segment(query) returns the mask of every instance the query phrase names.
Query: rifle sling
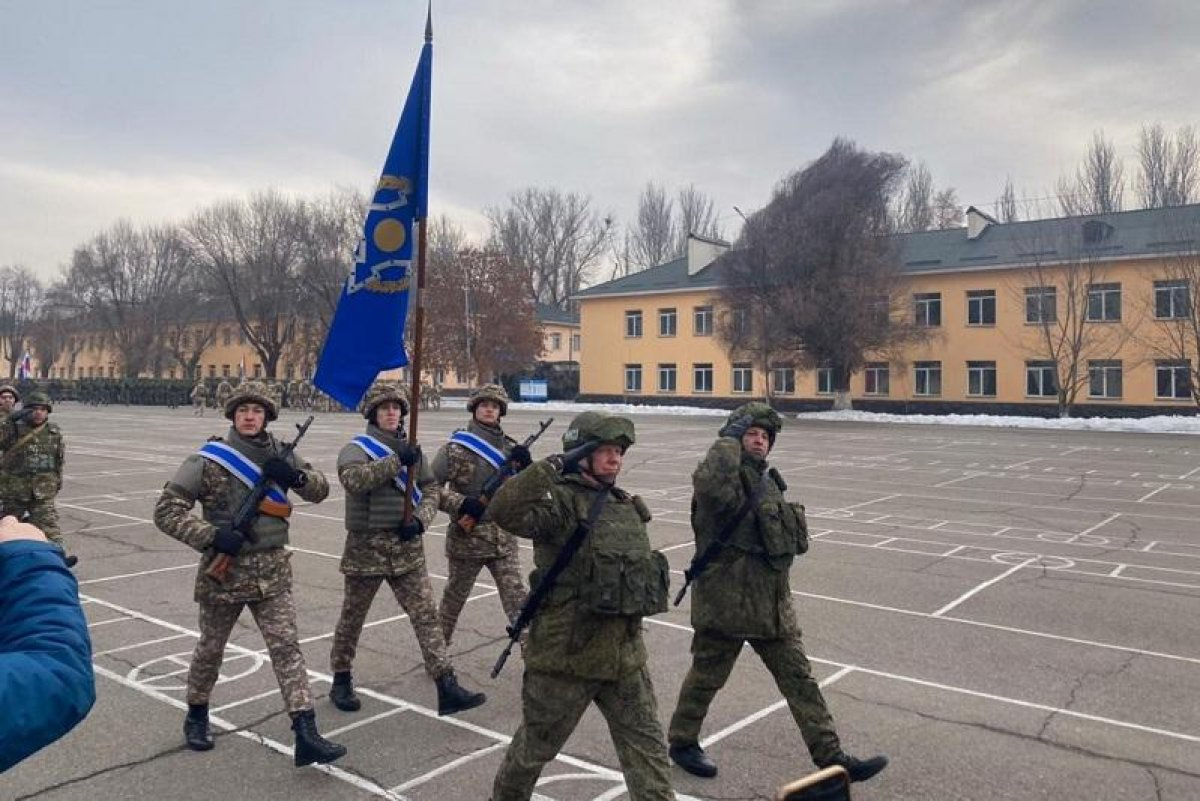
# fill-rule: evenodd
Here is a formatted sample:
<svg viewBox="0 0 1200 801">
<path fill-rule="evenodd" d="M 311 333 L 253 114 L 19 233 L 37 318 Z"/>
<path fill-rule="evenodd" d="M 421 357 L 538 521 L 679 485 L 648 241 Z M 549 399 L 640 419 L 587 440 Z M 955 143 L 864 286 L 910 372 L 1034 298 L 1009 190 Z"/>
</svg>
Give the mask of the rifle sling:
<svg viewBox="0 0 1200 801">
<path fill-rule="evenodd" d="M 703 552 L 696 555 L 685 573 L 685 577 L 688 581 L 692 581 L 700 575 L 711 561 L 725 548 L 737 527 L 751 510 L 759 503 L 764 493 L 770 476 L 764 471 L 762 480 L 747 497 L 734 516 L 720 531 L 715 539 Z"/>
<path fill-rule="evenodd" d="M 46 429 L 46 425 L 44 424 L 30 431 L 30 432 L 18 440 L 6 451 L 0 457 L 0 465 L 6 465 L 16 453 Z"/>
</svg>

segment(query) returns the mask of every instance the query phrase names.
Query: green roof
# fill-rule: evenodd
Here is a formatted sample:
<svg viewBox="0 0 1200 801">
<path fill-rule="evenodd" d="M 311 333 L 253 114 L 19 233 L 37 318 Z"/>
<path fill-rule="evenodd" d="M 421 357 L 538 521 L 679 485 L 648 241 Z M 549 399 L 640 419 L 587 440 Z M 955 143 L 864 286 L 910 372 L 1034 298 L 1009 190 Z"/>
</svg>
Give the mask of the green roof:
<svg viewBox="0 0 1200 801">
<path fill-rule="evenodd" d="M 578 312 L 565 311 L 549 304 L 538 303 L 536 307 L 536 316 L 538 321 L 542 323 L 553 323 L 565 325 L 579 325 L 579 316 Z"/>
</svg>

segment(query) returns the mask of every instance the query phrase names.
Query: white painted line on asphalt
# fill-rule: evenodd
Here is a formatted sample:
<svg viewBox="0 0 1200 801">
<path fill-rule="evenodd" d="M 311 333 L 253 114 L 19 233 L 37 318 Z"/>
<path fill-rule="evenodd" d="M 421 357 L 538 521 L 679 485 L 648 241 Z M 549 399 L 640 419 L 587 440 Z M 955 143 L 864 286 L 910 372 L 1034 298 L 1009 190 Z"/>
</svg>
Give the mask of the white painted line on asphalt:
<svg viewBox="0 0 1200 801">
<path fill-rule="evenodd" d="M 84 586 L 94 584 L 160 573 L 189 569 L 195 569 L 198 564 L 194 562 L 188 564 L 147 570 L 130 573 L 108 576 L 90 579 L 78 582 L 80 586 Z"/>
<path fill-rule="evenodd" d="M 215 713 L 219 713 L 230 709 L 245 705 L 274 696 L 278 697 L 281 694 L 277 688 L 267 691 L 215 707 L 211 711 Z"/>
<path fill-rule="evenodd" d="M 101 526 L 87 526 L 70 533 L 74 535 L 84 535 L 96 532 L 115 529 L 128 528 L 138 525 L 150 524 L 148 520 L 146 523 L 138 523 L 128 522 L 112 524 Z"/>
<path fill-rule="evenodd" d="M 91 629 L 106 625 L 134 619 L 130 617 L 118 617 L 95 622 L 88 623 L 87 628 Z"/>
<path fill-rule="evenodd" d="M 933 485 L 933 488 L 942 488 L 950 486 L 960 482 L 986 475 L 986 473 L 980 472 L 967 472 L 969 473 Z"/>
<path fill-rule="evenodd" d="M 90 507 L 74 504 L 60 502 L 55 505 L 61 508 L 68 508 L 98 514 L 102 514 L 140 523 L 148 523 L 153 524 L 153 521 L 147 519 Z"/>
<path fill-rule="evenodd" d="M 391 792 L 400 793 L 425 783 L 431 780 L 454 770 L 468 763 L 505 747 L 505 743 L 497 742 L 448 762 L 430 771 L 391 788 Z"/>
<path fill-rule="evenodd" d="M 1200 465 L 1185 474 L 1179 477 L 1179 480 L 1185 480 L 1200 472 Z"/>
<path fill-rule="evenodd" d="M 1113 569 L 1108 575 L 1114 578 L 1119 576 L 1127 565 L 1123 564 L 1120 564 Z"/>
<path fill-rule="evenodd" d="M 959 545 L 947 551 L 940 555 L 940 558 L 945 558 L 956 554 L 963 550 L 967 549 L 969 547 L 965 545 Z"/>
<path fill-rule="evenodd" d="M 844 512 L 877 503 L 883 502 L 897 498 L 902 496 L 899 494 L 890 494 L 888 495 L 848 506 L 839 507 L 828 511 L 836 513 L 839 512 Z"/>
<path fill-rule="evenodd" d="M 1163 484 L 1156 489 L 1137 499 L 1136 502 L 1140 503 L 1144 502 L 1160 492 L 1171 487 L 1171 484 L 1167 483 L 1168 484 Z"/>
<path fill-rule="evenodd" d="M 397 706 L 371 716 L 332 730 L 327 732 L 323 732 L 321 736 L 332 740 L 340 735 L 353 730 L 399 713 L 406 711 L 406 708 Z M 399 792 L 399 788 L 392 788 L 392 792 Z"/>
<path fill-rule="evenodd" d="M 1082 531 L 1075 535 L 1078 538 L 1091 533 L 1103 527 L 1112 522 L 1120 516 L 1120 513 L 1113 513 L 1104 520 Z"/>
<path fill-rule="evenodd" d="M 1045 460 L 1043 459 L 1047 457 L 1036 457 L 1008 465 L 1006 465 L 1001 469 L 1012 469 L 1025 466 L 1037 461 Z"/>
<path fill-rule="evenodd" d="M 995 584 L 1025 567 L 1036 562 L 1037 558 L 1030 558 L 1012 567 L 1003 573 L 978 585 L 930 615 L 934 617 L 939 617 L 967 600 L 983 590 Z"/>
<path fill-rule="evenodd" d="M 93 658 L 136 649 L 159 643 L 175 640 L 188 636 L 184 634 L 175 634 L 141 642 L 109 649 L 94 653 Z"/>
<path fill-rule="evenodd" d="M 702 748 L 707 748 L 769 715 L 775 711 L 787 707 L 786 699 L 774 703 L 747 716 L 714 733 L 699 743 Z M 847 665 L 842 667 L 833 674 L 822 681 L 818 682 L 819 687 L 824 688 L 834 683 L 855 670 L 854 666 Z"/>
<path fill-rule="evenodd" d="M 871 547 L 877 547 L 885 546 L 897 540 L 897 537 L 890 537 L 879 540 L 881 541 L 874 543 Z"/>
</svg>

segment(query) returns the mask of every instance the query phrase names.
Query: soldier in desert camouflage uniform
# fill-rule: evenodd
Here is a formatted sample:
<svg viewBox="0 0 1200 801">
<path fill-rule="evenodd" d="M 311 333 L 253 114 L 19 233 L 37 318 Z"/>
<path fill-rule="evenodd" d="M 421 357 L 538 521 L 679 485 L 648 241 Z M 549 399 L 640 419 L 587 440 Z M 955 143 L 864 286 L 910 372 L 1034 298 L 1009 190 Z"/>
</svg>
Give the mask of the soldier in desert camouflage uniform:
<svg viewBox="0 0 1200 801">
<path fill-rule="evenodd" d="M 194 416 L 203 416 L 208 394 L 207 388 L 203 380 L 199 380 L 191 391 L 190 396 L 193 403 L 193 412 Z"/>
<path fill-rule="evenodd" d="M 497 384 L 488 384 L 473 390 L 466 406 L 472 417 L 466 429 L 455 432 L 448 443 L 439 450 L 433 462 L 433 471 L 439 486 L 449 483 L 443 493 L 441 509 L 451 517 L 445 546 L 449 563 L 448 580 L 438 609 L 445 641 L 450 643 L 460 613 L 481 570 L 486 567 L 491 573 L 507 618 L 511 621 L 517 615 L 526 597 L 515 538 L 486 517 L 486 501 L 479 496 L 486 481 L 509 462 L 517 471 L 528 467 L 532 460 L 528 449 L 506 436 L 500 426 L 500 419 L 506 414 L 509 400 L 504 388 Z M 469 531 L 459 524 L 465 518 L 474 525 Z"/>
<path fill-rule="evenodd" d="M 0 385 L 0 415 L 6 415 L 14 411 L 16 405 L 20 400 L 20 396 L 16 387 L 10 384 Z"/>
<path fill-rule="evenodd" d="M 694 629 L 691 667 L 683 683 L 669 729 L 670 757 L 685 770 L 700 777 L 715 777 L 718 765 L 699 747 L 700 730 L 712 699 L 726 682 L 745 643 L 749 642 L 773 676 L 802 734 L 807 749 L 817 766 L 841 765 L 855 782 L 869 779 L 887 766 L 886 756 L 860 760 L 843 752 L 830 714 L 804 651 L 789 584 L 789 571 L 795 557 L 809 549 L 804 507 L 784 500 L 785 483 L 777 471 L 768 468 L 767 457 L 783 424 L 779 415 L 765 403 L 751 402 L 733 411 L 693 476 L 694 494 L 691 519 L 699 554 L 718 538 L 727 542 L 695 579 L 690 618 Z"/>
<path fill-rule="evenodd" d="M 212 438 L 199 452 L 188 457 L 162 491 L 153 515 L 158 529 L 202 553 L 193 596 L 198 604 L 200 637 L 191 662 L 187 687 L 188 712 L 183 726 L 187 747 L 201 751 L 213 748 L 208 717 L 209 696 L 218 676 L 225 646 L 243 607 L 248 606 L 263 636 L 296 736 L 295 765 L 332 762 L 347 753 L 344 747 L 325 740 L 317 731 L 311 690 L 298 638 L 292 588 L 291 554 L 286 548 L 291 507 L 285 493 L 294 489 L 301 498 L 315 504 L 327 498 L 329 487 L 326 477 L 293 451 L 286 459 L 277 455 L 282 444 L 264 428 L 277 417 L 277 409 L 263 385 L 252 381 L 239 386 L 225 405 L 225 416 L 234 423 L 224 438 Z M 232 528 L 232 517 L 248 493 L 256 471 L 272 480 L 275 490 L 252 525 L 253 538 Z M 204 573 L 220 553 L 236 558 L 225 583 L 218 583 Z M 188 514 L 197 501 L 202 505 L 202 519 Z"/>
<path fill-rule="evenodd" d="M 66 552 L 54 499 L 61 489 L 65 452 L 62 433 L 58 426 L 48 419 L 52 409 L 51 401 L 44 392 L 30 392 L 22 409 L 0 417 L 0 490 L 0 504 L 3 514 L 23 518 L 43 531 L 49 540 Z M 75 556 L 66 556 L 68 566 L 74 566 L 77 560 Z"/>
<path fill-rule="evenodd" d="M 218 409 L 224 409 L 233 392 L 233 388 L 227 378 L 223 378 L 219 383 L 216 389 L 215 396 L 216 405 Z"/>
<path fill-rule="evenodd" d="M 331 651 L 331 668 L 335 676 L 329 698 L 342 711 L 355 711 L 362 705 L 354 689 L 351 670 L 362 628 L 375 594 L 385 579 L 408 616 L 422 652 L 426 672 L 436 683 L 440 716 L 476 707 L 486 701 L 484 694 L 469 692 L 458 684 L 441 630 L 425 561 L 422 534 L 437 514 L 440 491 L 418 447 L 407 442 L 401 422 L 408 411 L 408 398 L 398 385 L 381 382 L 370 387 L 362 402 L 362 412 L 367 421 L 366 432 L 342 448 L 337 461 L 339 479 L 345 489 L 346 542 L 340 568 L 344 575 L 345 596 Z M 406 480 L 415 471 L 420 498 L 409 521 L 404 516 Z"/>
</svg>

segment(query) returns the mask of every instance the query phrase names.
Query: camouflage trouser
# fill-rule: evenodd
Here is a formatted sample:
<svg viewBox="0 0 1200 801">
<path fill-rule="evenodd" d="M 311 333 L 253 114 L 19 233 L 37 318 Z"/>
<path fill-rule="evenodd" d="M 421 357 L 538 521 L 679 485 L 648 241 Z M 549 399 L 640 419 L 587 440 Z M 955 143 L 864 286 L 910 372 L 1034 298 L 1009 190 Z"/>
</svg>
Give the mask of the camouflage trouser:
<svg viewBox="0 0 1200 801">
<path fill-rule="evenodd" d="M 194 415 L 203 416 L 205 405 L 205 399 L 201 398 L 193 399 L 193 410 Z"/>
<path fill-rule="evenodd" d="M 288 713 L 313 709 L 313 700 L 303 655 L 299 646 L 294 603 L 292 593 L 288 591 L 259 601 L 247 603 L 199 603 L 199 622 L 200 638 L 192 658 L 188 679 L 187 700 L 189 704 L 208 704 L 212 689 L 217 680 L 226 644 L 243 607 L 248 605 L 264 639 Z"/>
<path fill-rule="evenodd" d="M 425 669 L 430 677 L 437 679 L 453 670 L 439 623 L 428 573 L 423 568 L 397 576 L 367 575 L 345 575 L 345 597 L 335 632 L 331 652 L 331 669 L 335 672 L 350 671 L 356 652 L 357 644 L 373 599 L 382 582 L 386 579 L 401 606 L 410 619 L 423 657 Z"/>
<path fill-rule="evenodd" d="M 526 591 L 522 580 L 519 556 L 515 550 L 510 554 L 501 558 L 486 560 L 450 557 L 448 581 L 443 593 L 439 609 L 442 631 L 446 644 L 450 643 L 459 615 L 470 594 L 480 570 L 486 566 L 493 577 L 508 622 L 515 619 L 526 597 Z"/>
<path fill-rule="evenodd" d="M 493 784 L 493 801 L 529 801 L 544 765 L 556 756 L 575 728 L 590 703 L 594 701 L 606 720 L 628 788 L 630 801 L 674 801 L 675 797 L 670 784 L 670 767 L 649 671 L 644 667 L 614 682 L 579 679 L 565 675 L 526 671 L 522 691 L 523 719 L 505 755 Z"/>
<path fill-rule="evenodd" d="M 60 529 L 58 515 L 53 498 L 43 499 L 36 499 L 28 498 L 6 498 L 0 499 L 0 507 L 3 515 L 13 515 L 19 519 L 23 519 L 41 530 L 47 538 L 61 549 L 66 549 Z"/>
<path fill-rule="evenodd" d="M 744 642 L 749 642 L 773 676 L 788 705 L 811 755 L 818 763 L 840 751 L 840 745 L 831 716 L 817 682 L 811 674 L 811 666 L 804 653 L 799 630 L 776 639 L 762 640 L 718 637 L 710 634 L 694 634 L 691 648 L 694 659 L 681 688 L 676 709 L 670 723 L 668 739 L 672 745 L 688 745 L 698 743 L 702 725 L 712 700 L 728 679 Z"/>
</svg>

